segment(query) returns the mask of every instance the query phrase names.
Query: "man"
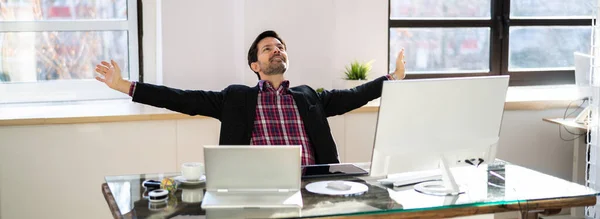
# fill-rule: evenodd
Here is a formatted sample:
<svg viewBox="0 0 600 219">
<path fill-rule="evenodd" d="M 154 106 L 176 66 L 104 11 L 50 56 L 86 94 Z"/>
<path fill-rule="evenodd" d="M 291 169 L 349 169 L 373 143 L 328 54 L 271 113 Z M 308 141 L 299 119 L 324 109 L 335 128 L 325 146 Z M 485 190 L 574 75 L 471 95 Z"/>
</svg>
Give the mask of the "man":
<svg viewBox="0 0 600 219">
<path fill-rule="evenodd" d="M 119 66 L 112 60 L 111 64 L 103 62 L 94 70 L 103 76 L 95 78 L 111 88 L 130 95 L 136 102 L 164 108 L 190 115 L 202 115 L 212 117 L 221 121 L 219 145 L 302 145 L 302 165 L 339 163 L 337 151 L 327 119 L 330 116 L 340 115 L 365 105 L 369 101 L 380 97 L 384 80 L 404 79 L 404 64 L 403 51 L 401 51 L 396 62 L 397 68 L 395 72 L 349 90 L 340 90 L 324 91 L 320 93 L 305 85 L 289 88 L 289 81 L 284 79 L 284 74 L 288 67 L 288 59 L 285 42 L 273 31 L 265 31 L 256 38 L 248 51 L 248 65 L 256 74 L 260 80 L 257 86 L 231 85 L 221 91 L 181 90 L 138 82 L 132 82 L 122 79 Z"/>
</svg>

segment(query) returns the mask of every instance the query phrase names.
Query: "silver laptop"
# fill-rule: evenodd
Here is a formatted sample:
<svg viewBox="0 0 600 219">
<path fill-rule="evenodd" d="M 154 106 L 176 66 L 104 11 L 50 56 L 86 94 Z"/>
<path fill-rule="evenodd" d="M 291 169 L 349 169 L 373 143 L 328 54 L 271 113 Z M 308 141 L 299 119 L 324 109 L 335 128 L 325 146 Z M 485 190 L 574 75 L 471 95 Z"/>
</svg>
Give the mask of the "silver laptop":
<svg viewBox="0 0 600 219">
<path fill-rule="evenodd" d="M 204 146 L 204 154 L 206 181 L 206 192 L 202 202 L 202 208 L 206 209 L 223 208 L 299 208 L 303 206 L 300 190 L 301 186 L 301 146 Z"/>
</svg>

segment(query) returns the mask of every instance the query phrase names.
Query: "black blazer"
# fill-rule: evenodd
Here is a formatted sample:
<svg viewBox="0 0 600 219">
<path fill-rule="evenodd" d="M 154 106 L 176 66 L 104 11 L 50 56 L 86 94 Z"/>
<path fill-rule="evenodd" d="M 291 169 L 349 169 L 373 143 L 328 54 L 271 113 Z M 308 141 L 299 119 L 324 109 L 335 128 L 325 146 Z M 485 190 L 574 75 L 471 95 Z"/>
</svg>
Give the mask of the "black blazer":
<svg viewBox="0 0 600 219">
<path fill-rule="evenodd" d="M 190 115 L 200 115 L 212 117 L 221 121 L 219 145 L 250 145 L 258 94 L 259 90 L 258 86 L 252 87 L 241 85 L 231 85 L 221 91 L 183 90 L 138 82 L 133 96 L 133 101 Z M 383 81 L 388 79 L 384 75 L 372 81 L 349 90 L 334 90 L 318 93 L 308 86 L 304 85 L 290 88 L 290 92 L 293 96 L 313 148 L 316 164 L 339 163 L 337 149 L 326 117 L 340 115 L 358 108 L 364 105 L 368 102 L 381 96 Z"/>
</svg>

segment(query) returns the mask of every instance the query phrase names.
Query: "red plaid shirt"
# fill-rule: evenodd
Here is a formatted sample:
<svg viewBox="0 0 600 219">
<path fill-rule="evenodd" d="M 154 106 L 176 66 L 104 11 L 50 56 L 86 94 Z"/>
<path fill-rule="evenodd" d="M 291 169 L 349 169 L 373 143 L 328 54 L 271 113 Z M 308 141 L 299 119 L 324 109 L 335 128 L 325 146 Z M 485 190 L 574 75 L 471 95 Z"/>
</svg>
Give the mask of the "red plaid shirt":
<svg viewBox="0 0 600 219">
<path fill-rule="evenodd" d="M 295 102 L 292 95 L 289 91 L 289 81 L 283 81 L 280 87 L 276 91 L 273 87 L 270 82 L 262 80 L 259 83 L 259 91 L 253 130 L 251 142 L 252 145 L 302 145 L 302 165 L 311 165 L 315 163 L 313 151 L 311 149 L 311 144 L 305 130 L 304 125 Z"/>
</svg>

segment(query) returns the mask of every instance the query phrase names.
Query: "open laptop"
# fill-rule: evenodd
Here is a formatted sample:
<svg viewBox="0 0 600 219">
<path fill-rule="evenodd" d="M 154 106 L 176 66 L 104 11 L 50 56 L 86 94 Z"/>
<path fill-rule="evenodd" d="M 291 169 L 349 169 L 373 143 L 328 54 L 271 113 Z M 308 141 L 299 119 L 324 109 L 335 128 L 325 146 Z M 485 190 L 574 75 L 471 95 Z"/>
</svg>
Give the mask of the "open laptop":
<svg viewBox="0 0 600 219">
<path fill-rule="evenodd" d="M 301 186 L 301 146 L 204 146 L 206 185 L 206 191 L 202 203 L 202 208 L 206 209 L 225 208 L 299 208 L 303 206 L 300 190 Z"/>
</svg>

